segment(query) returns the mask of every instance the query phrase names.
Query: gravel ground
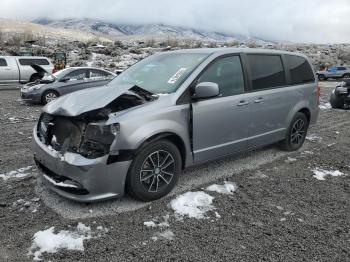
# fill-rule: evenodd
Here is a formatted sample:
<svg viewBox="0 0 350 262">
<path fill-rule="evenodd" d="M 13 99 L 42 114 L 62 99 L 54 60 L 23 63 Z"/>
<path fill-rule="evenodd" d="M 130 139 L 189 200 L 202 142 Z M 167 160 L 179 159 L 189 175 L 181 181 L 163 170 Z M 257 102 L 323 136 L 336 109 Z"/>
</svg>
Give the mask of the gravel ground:
<svg viewBox="0 0 350 262">
<path fill-rule="evenodd" d="M 85 252 L 62 250 L 52 254 L 44 253 L 42 258 L 46 261 L 262 261 L 350 261 L 350 176 L 328 177 L 323 181 L 314 179 L 312 169 L 319 168 L 330 170 L 337 170 L 350 175 L 349 136 L 350 111 L 327 109 L 323 109 L 317 125 L 310 129 L 309 138 L 302 149 L 297 152 L 288 153 L 280 151 L 274 146 L 259 150 L 237 157 L 231 157 L 187 170 L 180 178 L 179 185 L 171 195 L 161 200 L 146 204 L 127 199 L 117 200 L 94 204 L 80 204 L 68 201 L 40 187 L 37 182 L 37 171 L 34 167 L 25 172 L 31 174 L 22 178 L 0 179 L 0 261 L 32 261 L 33 257 L 28 255 L 34 233 L 55 226 L 55 230 L 70 230 L 80 222 L 92 228 L 93 238 L 84 240 Z M 34 165 L 30 148 L 31 138 L 31 130 L 40 113 L 41 107 L 23 104 L 19 100 L 18 90 L 0 90 L 0 174 Z M 213 204 L 216 210 L 208 211 L 205 219 L 186 218 L 179 220 L 169 205 L 170 201 L 180 194 L 188 191 L 201 191 L 205 187 L 214 183 L 221 184 L 224 179 L 234 182 L 239 188 L 231 195 L 208 192 L 214 197 Z M 323 104 L 327 108 L 326 102 L 335 83 L 331 82 L 321 83 Z M 143 223 L 147 221 L 161 221 L 164 215 L 169 215 L 168 227 L 146 227 Z M 169 235 L 170 230 L 174 235 L 171 237 L 161 237 Z M 98 226 L 108 229 L 101 231 Z"/>
</svg>

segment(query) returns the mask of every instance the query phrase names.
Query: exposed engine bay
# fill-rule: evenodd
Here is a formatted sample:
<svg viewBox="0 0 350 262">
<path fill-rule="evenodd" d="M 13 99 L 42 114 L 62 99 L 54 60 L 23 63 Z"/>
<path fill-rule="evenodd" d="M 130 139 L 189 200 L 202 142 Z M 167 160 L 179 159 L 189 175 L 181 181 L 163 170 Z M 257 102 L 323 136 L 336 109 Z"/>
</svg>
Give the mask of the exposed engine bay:
<svg viewBox="0 0 350 262">
<path fill-rule="evenodd" d="M 134 107 L 141 105 L 147 102 L 157 99 L 157 96 L 149 92 L 138 87 L 134 87 L 117 98 L 103 108 L 90 111 L 74 117 L 48 114 L 44 112 L 40 117 L 37 128 L 37 133 L 40 140 L 51 149 L 56 151 L 63 155 L 67 152 L 76 153 L 91 159 L 101 157 L 109 153 L 110 147 L 117 136 L 119 131 L 119 123 L 108 125 L 104 124 L 109 119 L 109 114 L 122 111 Z"/>
</svg>

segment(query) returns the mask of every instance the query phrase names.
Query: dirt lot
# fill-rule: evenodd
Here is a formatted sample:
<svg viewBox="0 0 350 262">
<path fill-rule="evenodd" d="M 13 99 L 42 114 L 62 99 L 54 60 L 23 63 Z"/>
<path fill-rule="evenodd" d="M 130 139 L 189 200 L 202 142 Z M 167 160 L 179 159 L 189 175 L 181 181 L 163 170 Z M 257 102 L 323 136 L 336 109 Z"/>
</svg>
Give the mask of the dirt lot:
<svg viewBox="0 0 350 262">
<path fill-rule="evenodd" d="M 34 257 L 28 254 L 36 232 L 55 227 L 55 232 L 62 230 L 74 230 L 79 222 L 91 228 L 91 236 L 84 240 L 84 251 L 59 250 L 55 253 L 43 253 L 41 257 L 45 261 L 313 261 L 350 261 L 350 128 L 350 111 L 329 109 L 326 103 L 335 82 L 325 82 L 321 84 L 323 104 L 318 124 L 310 129 L 307 141 L 301 150 L 291 153 L 281 152 L 277 147 L 271 147 L 236 157 L 228 158 L 188 170 L 182 175 L 178 186 L 172 195 L 149 205 L 126 199 L 94 204 L 79 204 L 68 201 L 38 186 L 37 175 L 30 148 L 32 128 L 40 113 L 41 107 L 22 104 L 18 99 L 19 90 L 0 90 L 0 174 L 16 171 L 15 175 L 24 177 L 4 179 L 0 177 L 0 261 L 32 261 Z M 190 191 L 202 191 L 205 187 L 214 183 L 222 184 L 225 179 L 234 182 L 238 187 L 232 195 L 206 192 L 215 198 L 212 205 L 215 209 L 207 212 L 204 219 L 188 218 L 179 219 L 168 204 L 179 194 Z M 344 175 L 338 176 L 327 176 L 324 181 L 314 178 L 313 169 L 338 170 Z M 147 221 L 162 222 L 165 218 L 167 225 L 150 227 L 143 224 Z"/>
</svg>

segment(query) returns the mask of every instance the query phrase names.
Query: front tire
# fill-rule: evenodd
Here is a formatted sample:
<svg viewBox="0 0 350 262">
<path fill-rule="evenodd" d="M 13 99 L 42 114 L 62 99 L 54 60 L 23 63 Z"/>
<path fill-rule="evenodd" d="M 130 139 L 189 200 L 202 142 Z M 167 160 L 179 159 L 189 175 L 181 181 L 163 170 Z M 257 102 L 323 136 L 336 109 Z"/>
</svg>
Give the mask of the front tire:
<svg viewBox="0 0 350 262">
<path fill-rule="evenodd" d="M 304 113 L 300 112 L 298 112 L 293 118 L 287 131 L 286 137 L 280 144 L 282 149 L 286 151 L 295 151 L 302 147 L 303 144 L 305 140 L 309 124 L 308 120 Z"/>
<path fill-rule="evenodd" d="M 344 103 L 343 99 L 339 98 L 336 94 L 332 93 L 330 99 L 330 103 L 332 107 L 332 108 L 337 109 L 342 109 L 344 107 Z"/>
<path fill-rule="evenodd" d="M 59 96 L 58 92 L 57 92 L 53 90 L 48 90 L 44 92 L 42 96 L 42 102 L 44 105 L 58 98 Z"/>
<path fill-rule="evenodd" d="M 174 144 L 167 140 L 158 140 L 142 148 L 137 154 L 132 163 L 127 176 L 126 185 L 127 192 L 133 197 L 145 202 L 158 199 L 168 194 L 175 186 L 177 182 L 179 174 L 181 173 L 182 159 L 179 150 Z"/>
</svg>

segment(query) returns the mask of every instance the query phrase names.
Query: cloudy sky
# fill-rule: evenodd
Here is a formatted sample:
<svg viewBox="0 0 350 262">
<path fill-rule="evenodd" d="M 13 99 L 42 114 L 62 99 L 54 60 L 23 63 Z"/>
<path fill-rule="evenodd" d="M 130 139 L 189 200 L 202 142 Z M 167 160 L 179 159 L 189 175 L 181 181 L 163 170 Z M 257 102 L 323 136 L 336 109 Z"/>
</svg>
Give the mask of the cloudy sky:
<svg viewBox="0 0 350 262">
<path fill-rule="evenodd" d="M 331 43 L 340 43 L 345 42 L 350 43 L 350 0 L 0 0 L 0 17 L 24 20 L 30 20 L 43 17 L 56 19 L 65 18 L 91 18 L 110 22 L 139 24 L 146 23 L 162 23 L 230 33 L 238 33 L 273 40 L 282 40 L 298 42 Z"/>
</svg>

